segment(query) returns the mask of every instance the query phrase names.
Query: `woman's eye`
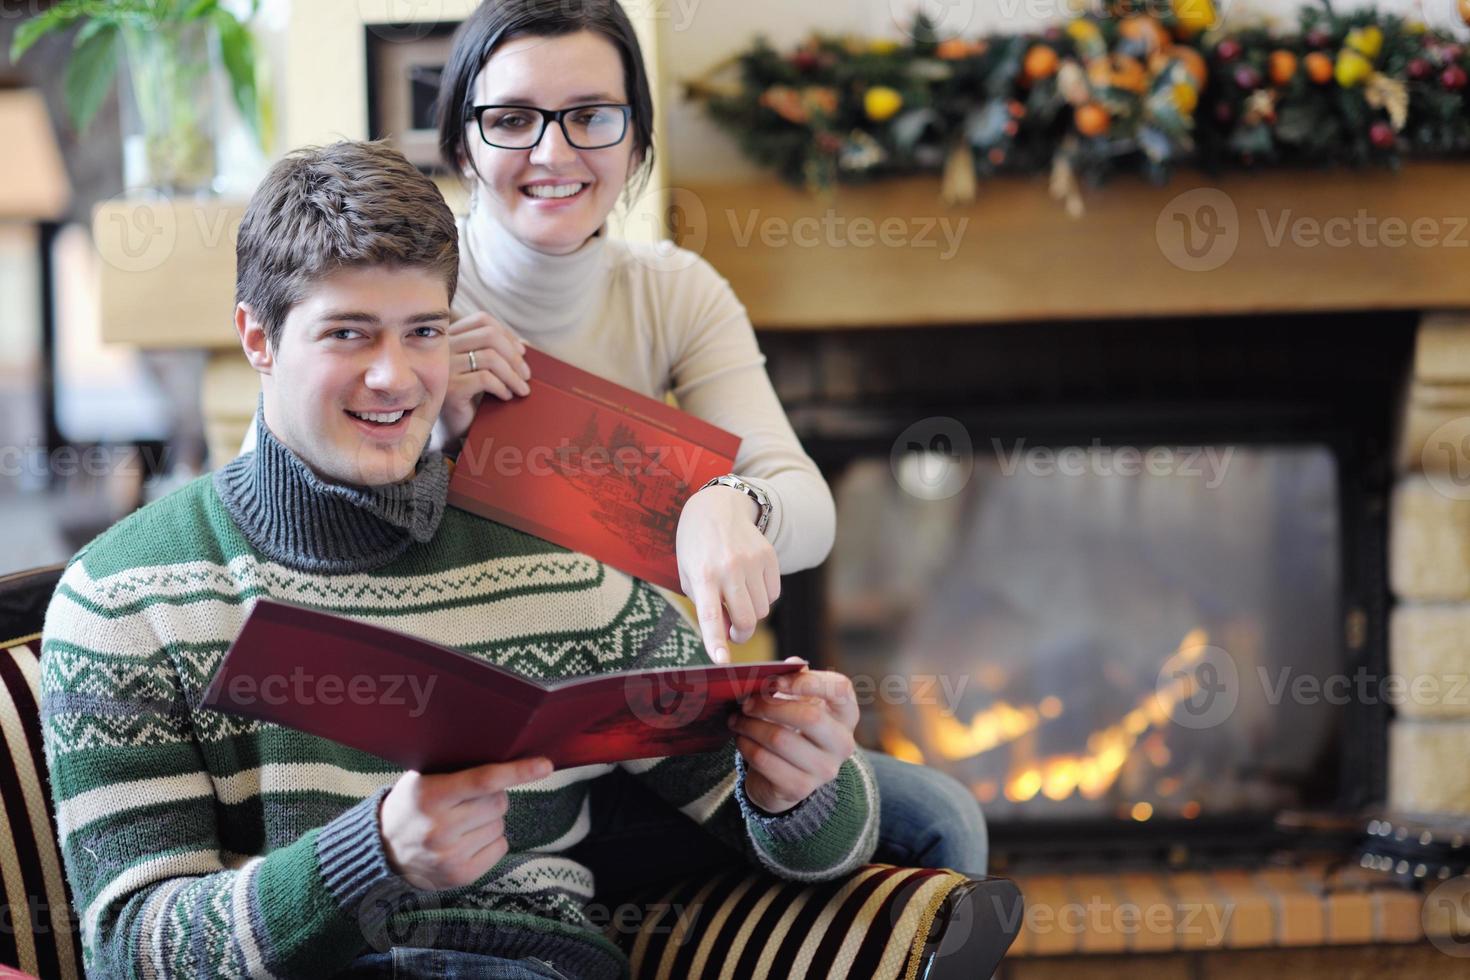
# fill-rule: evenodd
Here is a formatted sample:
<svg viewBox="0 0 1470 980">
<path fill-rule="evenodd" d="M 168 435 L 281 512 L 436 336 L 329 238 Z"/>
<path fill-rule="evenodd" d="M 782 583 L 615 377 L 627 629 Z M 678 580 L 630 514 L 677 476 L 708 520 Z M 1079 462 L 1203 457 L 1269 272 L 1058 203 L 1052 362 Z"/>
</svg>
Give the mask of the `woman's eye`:
<svg viewBox="0 0 1470 980">
<path fill-rule="evenodd" d="M 604 121 L 605 114 L 603 110 L 595 109 L 582 111 L 574 115 L 573 121 L 579 125 L 588 126 Z"/>
<path fill-rule="evenodd" d="M 524 114 L 510 114 L 496 118 L 493 124 L 497 129 L 513 129 L 522 128 L 528 124 L 529 120 Z"/>
</svg>

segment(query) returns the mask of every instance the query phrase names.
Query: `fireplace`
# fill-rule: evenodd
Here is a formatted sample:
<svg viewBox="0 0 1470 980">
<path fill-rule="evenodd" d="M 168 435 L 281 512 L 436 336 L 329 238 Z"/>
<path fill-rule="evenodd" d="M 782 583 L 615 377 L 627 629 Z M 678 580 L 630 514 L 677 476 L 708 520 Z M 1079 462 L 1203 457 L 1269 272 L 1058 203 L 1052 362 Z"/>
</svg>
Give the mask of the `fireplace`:
<svg viewBox="0 0 1470 980">
<path fill-rule="evenodd" d="M 1319 830 L 1385 797 L 1388 705 L 1358 691 L 1386 674 L 1386 540 L 1394 429 L 1419 318 L 1396 313 L 1279 317 L 1032 323 L 988 326 L 770 332 L 762 337 L 772 376 L 800 437 L 832 485 L 838 504 L 837 546 L 823 568 L 790 578 L 774 621 L 782 653 L 802 652 L 853 677 L 863 703 L 860 742 L 949 772 L 971 788 L 987 812 L 997 864 L 1103 858 L 1257 860 L 1305 826 Z"/>
</svg>

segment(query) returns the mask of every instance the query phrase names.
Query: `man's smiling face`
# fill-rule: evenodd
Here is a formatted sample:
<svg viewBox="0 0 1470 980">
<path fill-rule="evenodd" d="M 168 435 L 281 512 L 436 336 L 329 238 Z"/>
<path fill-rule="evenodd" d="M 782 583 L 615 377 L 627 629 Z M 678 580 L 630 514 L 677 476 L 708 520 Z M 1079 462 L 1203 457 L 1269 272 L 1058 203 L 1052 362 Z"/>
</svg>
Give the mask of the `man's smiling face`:
<svg viewBox="0 0 1470 980">
<path fill-rule="evenodd" d="M 450 297 L 443 277 L 422 267 L 369 266 L 341 269 L 317 281 L 287 315 L 274 350 L 266 350 L 262 332 L 255 344 L 247 337 L 246 346 L 262 375 L 265 421 L 272 432 L 322 478 L 334 483 L 374 486 L 398 483 L 412 476 L 441 409 L 449 381 L 450 355 L 447 335 Z"/>
</svg>

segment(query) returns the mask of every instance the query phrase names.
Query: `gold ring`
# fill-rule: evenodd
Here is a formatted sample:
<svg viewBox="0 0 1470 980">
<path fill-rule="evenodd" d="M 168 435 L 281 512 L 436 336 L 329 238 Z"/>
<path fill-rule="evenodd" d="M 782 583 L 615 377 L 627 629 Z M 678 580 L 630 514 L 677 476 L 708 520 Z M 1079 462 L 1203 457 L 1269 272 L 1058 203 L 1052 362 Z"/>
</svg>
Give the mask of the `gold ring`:
<svg viewBox="0 0 1470 980">
<path fill-rule="evenodd" d="M 473 373 L 478 370 L 475 353 L 472 349 L 468 354 L 470 368 L 470 372 Z"/>
</svg>

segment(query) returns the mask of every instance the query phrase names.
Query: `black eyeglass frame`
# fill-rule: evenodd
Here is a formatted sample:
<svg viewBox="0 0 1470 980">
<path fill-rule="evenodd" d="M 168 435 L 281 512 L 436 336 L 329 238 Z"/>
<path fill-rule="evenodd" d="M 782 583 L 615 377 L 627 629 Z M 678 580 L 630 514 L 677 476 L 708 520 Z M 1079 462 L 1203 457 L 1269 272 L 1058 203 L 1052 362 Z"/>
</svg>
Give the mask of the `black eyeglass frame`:
<svg viewBox="0 0 1470 980">
<path fill-rule="evenodd" d="M 467 121 L 474 122 L 483 142 L 494 148 L 513 150 L 533 150 L 542 140 L 549 125 L 553 122 L 559 125 L 568 144 L 577 149 L 589 150 L 606 148 L 619 145 L 626 139 L 631 126 L 632 105 L 624 103 L 588 103 L 557 110 L 549 110 L 524 104 L 492 104 L 471 106 Z M 527 146 L 508 146 L 490 141 L 484 132 L 482 118 L 484 112 L 493 109 L 515 109 L 539 114 L 542 118 L 542 125 L 535 140 Z M 623 120 L 622 130 L 617 140 L 592 146 L 584 146 L 575 142 L 567 129 L 564 118 L 568 114 L 591 108 L 620 110 Z"/>
</svg>

